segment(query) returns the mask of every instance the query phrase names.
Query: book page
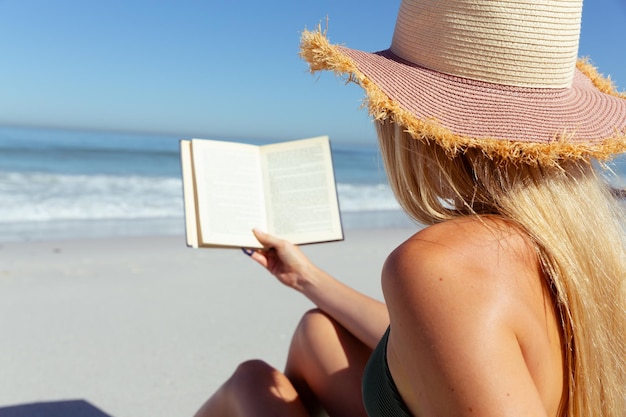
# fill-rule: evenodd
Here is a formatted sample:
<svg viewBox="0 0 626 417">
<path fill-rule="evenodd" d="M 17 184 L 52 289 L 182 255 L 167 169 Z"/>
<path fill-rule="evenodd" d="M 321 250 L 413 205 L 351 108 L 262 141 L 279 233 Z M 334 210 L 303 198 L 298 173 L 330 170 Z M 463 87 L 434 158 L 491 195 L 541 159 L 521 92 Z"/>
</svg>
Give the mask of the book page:
<svg viewBox="0 0 626 417">
<path fill-rule="evenodd" d="M 263 146 L 261 151 L 268 210 L 268 231 L 289 240 L 293 243 L 307 243 L 319 241 L 339 240 L 343 238 L 333 170 L 331 153 L 328 137 L 315 138 Z"/>
<path fill-rule="evenodd" d="M 194 248 L 198 247 L 197 216 L 196 212 L 195 181 L 193 175 L 193 166 L 191 156 L 191 140 L 180 140 L 180 147 L 181 166 L 183 186 L 184 212 L 186 239 L 187 245 Z"/>
<path fill-rule="evenodd" d="M 266 214 L 259 151 L 259 147 L 245 144 L 219 141 L 192 139 L 192 155 L 196 181 L 196 190 L 200 245 L 238 246 L 243 247 L 261 247 L 252 233 L 252 228 L 266 229 Z"/>
</svg>

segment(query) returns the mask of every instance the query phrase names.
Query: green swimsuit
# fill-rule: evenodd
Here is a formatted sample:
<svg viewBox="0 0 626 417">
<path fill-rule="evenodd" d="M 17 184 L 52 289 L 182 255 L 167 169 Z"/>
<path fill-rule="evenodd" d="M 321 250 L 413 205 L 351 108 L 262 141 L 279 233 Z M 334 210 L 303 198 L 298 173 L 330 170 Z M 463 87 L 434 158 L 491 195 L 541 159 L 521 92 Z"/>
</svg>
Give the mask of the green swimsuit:
<svg viewBox="0 0 626 417">
<path fill-rule="evenodd" d="M 377 346 L 374 350 L 365 368 L 362 383 L 363 400 L 367 413 L 369 417 L 412 417 L 401 397 L 392 378 L 387 361 L 387 343 L 390 329 L 388 328 Z"/>
</svg>

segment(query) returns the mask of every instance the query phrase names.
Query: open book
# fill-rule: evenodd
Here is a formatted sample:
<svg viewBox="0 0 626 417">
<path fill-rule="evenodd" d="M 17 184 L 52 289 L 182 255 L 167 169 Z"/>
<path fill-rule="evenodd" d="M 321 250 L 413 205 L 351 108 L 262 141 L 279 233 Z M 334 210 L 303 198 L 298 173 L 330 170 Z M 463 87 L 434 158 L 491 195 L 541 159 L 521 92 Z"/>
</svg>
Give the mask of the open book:
<svg viewBox="0 0 626 417">
<path fill-rule="evenodd" d="M 201 139 L 181 140 L 180 144 L 187 244 L 192 247 L 235 247 L 258 248 L 262 247 L 251 232 L 254 227 L 297 244 L 342 240 L 343 236 L 332 161 L 329 138 L 324 136 L 320 137 L 259 146 L 240 143 Z"/>
</svg>

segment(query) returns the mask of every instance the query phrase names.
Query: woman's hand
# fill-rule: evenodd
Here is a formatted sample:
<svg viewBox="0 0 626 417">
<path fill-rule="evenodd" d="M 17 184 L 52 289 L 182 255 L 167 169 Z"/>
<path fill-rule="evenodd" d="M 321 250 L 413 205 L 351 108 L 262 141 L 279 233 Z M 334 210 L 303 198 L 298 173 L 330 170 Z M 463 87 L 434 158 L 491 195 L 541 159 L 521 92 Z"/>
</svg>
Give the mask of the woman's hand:
<svg viewBox="0 0 626 417">
<path fill-rule="evenodd" d="M 253 232 L 258 240 L 263 246 L 263 250 L 245 251 L 253 259 L 268 270 L 272 274 L 281 282 L 286 285 L 299 291 L 303 291 L 303 287 L 311 278 L 311 273 L 315 268 L 308 258 L 304 255 L 298 247 L 285 240 L 280 239 L 274 236 L 256 229 Z"/>
<path fill-rule="evenodd" d="M 254 233 L 259 242 L 263 245 L 263 249 L 251 251 L 243 249 L 245 252 L 277 278 L 282 283 L 300 292 L 316 305 L 320 309 L 332 317 L 366 345 L 373 349 L 377 344 L 389 323 L 389 317 L 385 305 L 379 301 L 359 292 L 337 280 L 317 267 L 303 254 L 299 248 L 289 242 L 255 229 Z"/>
</svg>

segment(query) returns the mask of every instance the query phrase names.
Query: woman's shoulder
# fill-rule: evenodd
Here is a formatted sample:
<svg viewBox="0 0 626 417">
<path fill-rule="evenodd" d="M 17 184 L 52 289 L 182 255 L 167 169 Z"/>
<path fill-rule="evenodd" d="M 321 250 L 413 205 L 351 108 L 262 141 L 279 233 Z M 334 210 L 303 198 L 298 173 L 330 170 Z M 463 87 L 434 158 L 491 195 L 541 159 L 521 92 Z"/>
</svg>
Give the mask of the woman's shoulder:
<svg viewBox="0 0 626 417">
<path fill-rule="evenodd" d="M 383 271 L 383 286 L 387 293 L 412 294 L 416 295 L 447 291 L 445 298 L 453 302 L 468 296 L 478 288 L 485 297 L 492 295 L 496 298 L 501 297 L 503 292 L 518 292 L 521 286 L 529 290 L 528 282 L 534 282 L 531 287 L 535 288 L 540 276 L 540 267 L 531 239 L 518 227 L 500 217 L 466 217 L 448 221 L 422 229 L 394 250 L 387 259 Z M 439 285 L 445 281 L 447 285 Z"/>
<path fill-rule="evenodd" d="M 421 230 L 400 245 L 389 257 L 393 260 L 413 260 L 418 259 L 429 262 L 447 261 L 475 264 L 477 259 L 482 259 L 477 266 L 490 267 L 499 265 L 504 258 L 510 260 L 518 260 L 527 265 L 529 260 L 535 259 L 535 250 L 531 239 L 520 227 L 507 220 L 497 217 L 469 216 L 451 220 L 427 227 Z M 488 264 L 488 260 L 494 261 L 496 265 Z"/>
</svg>

